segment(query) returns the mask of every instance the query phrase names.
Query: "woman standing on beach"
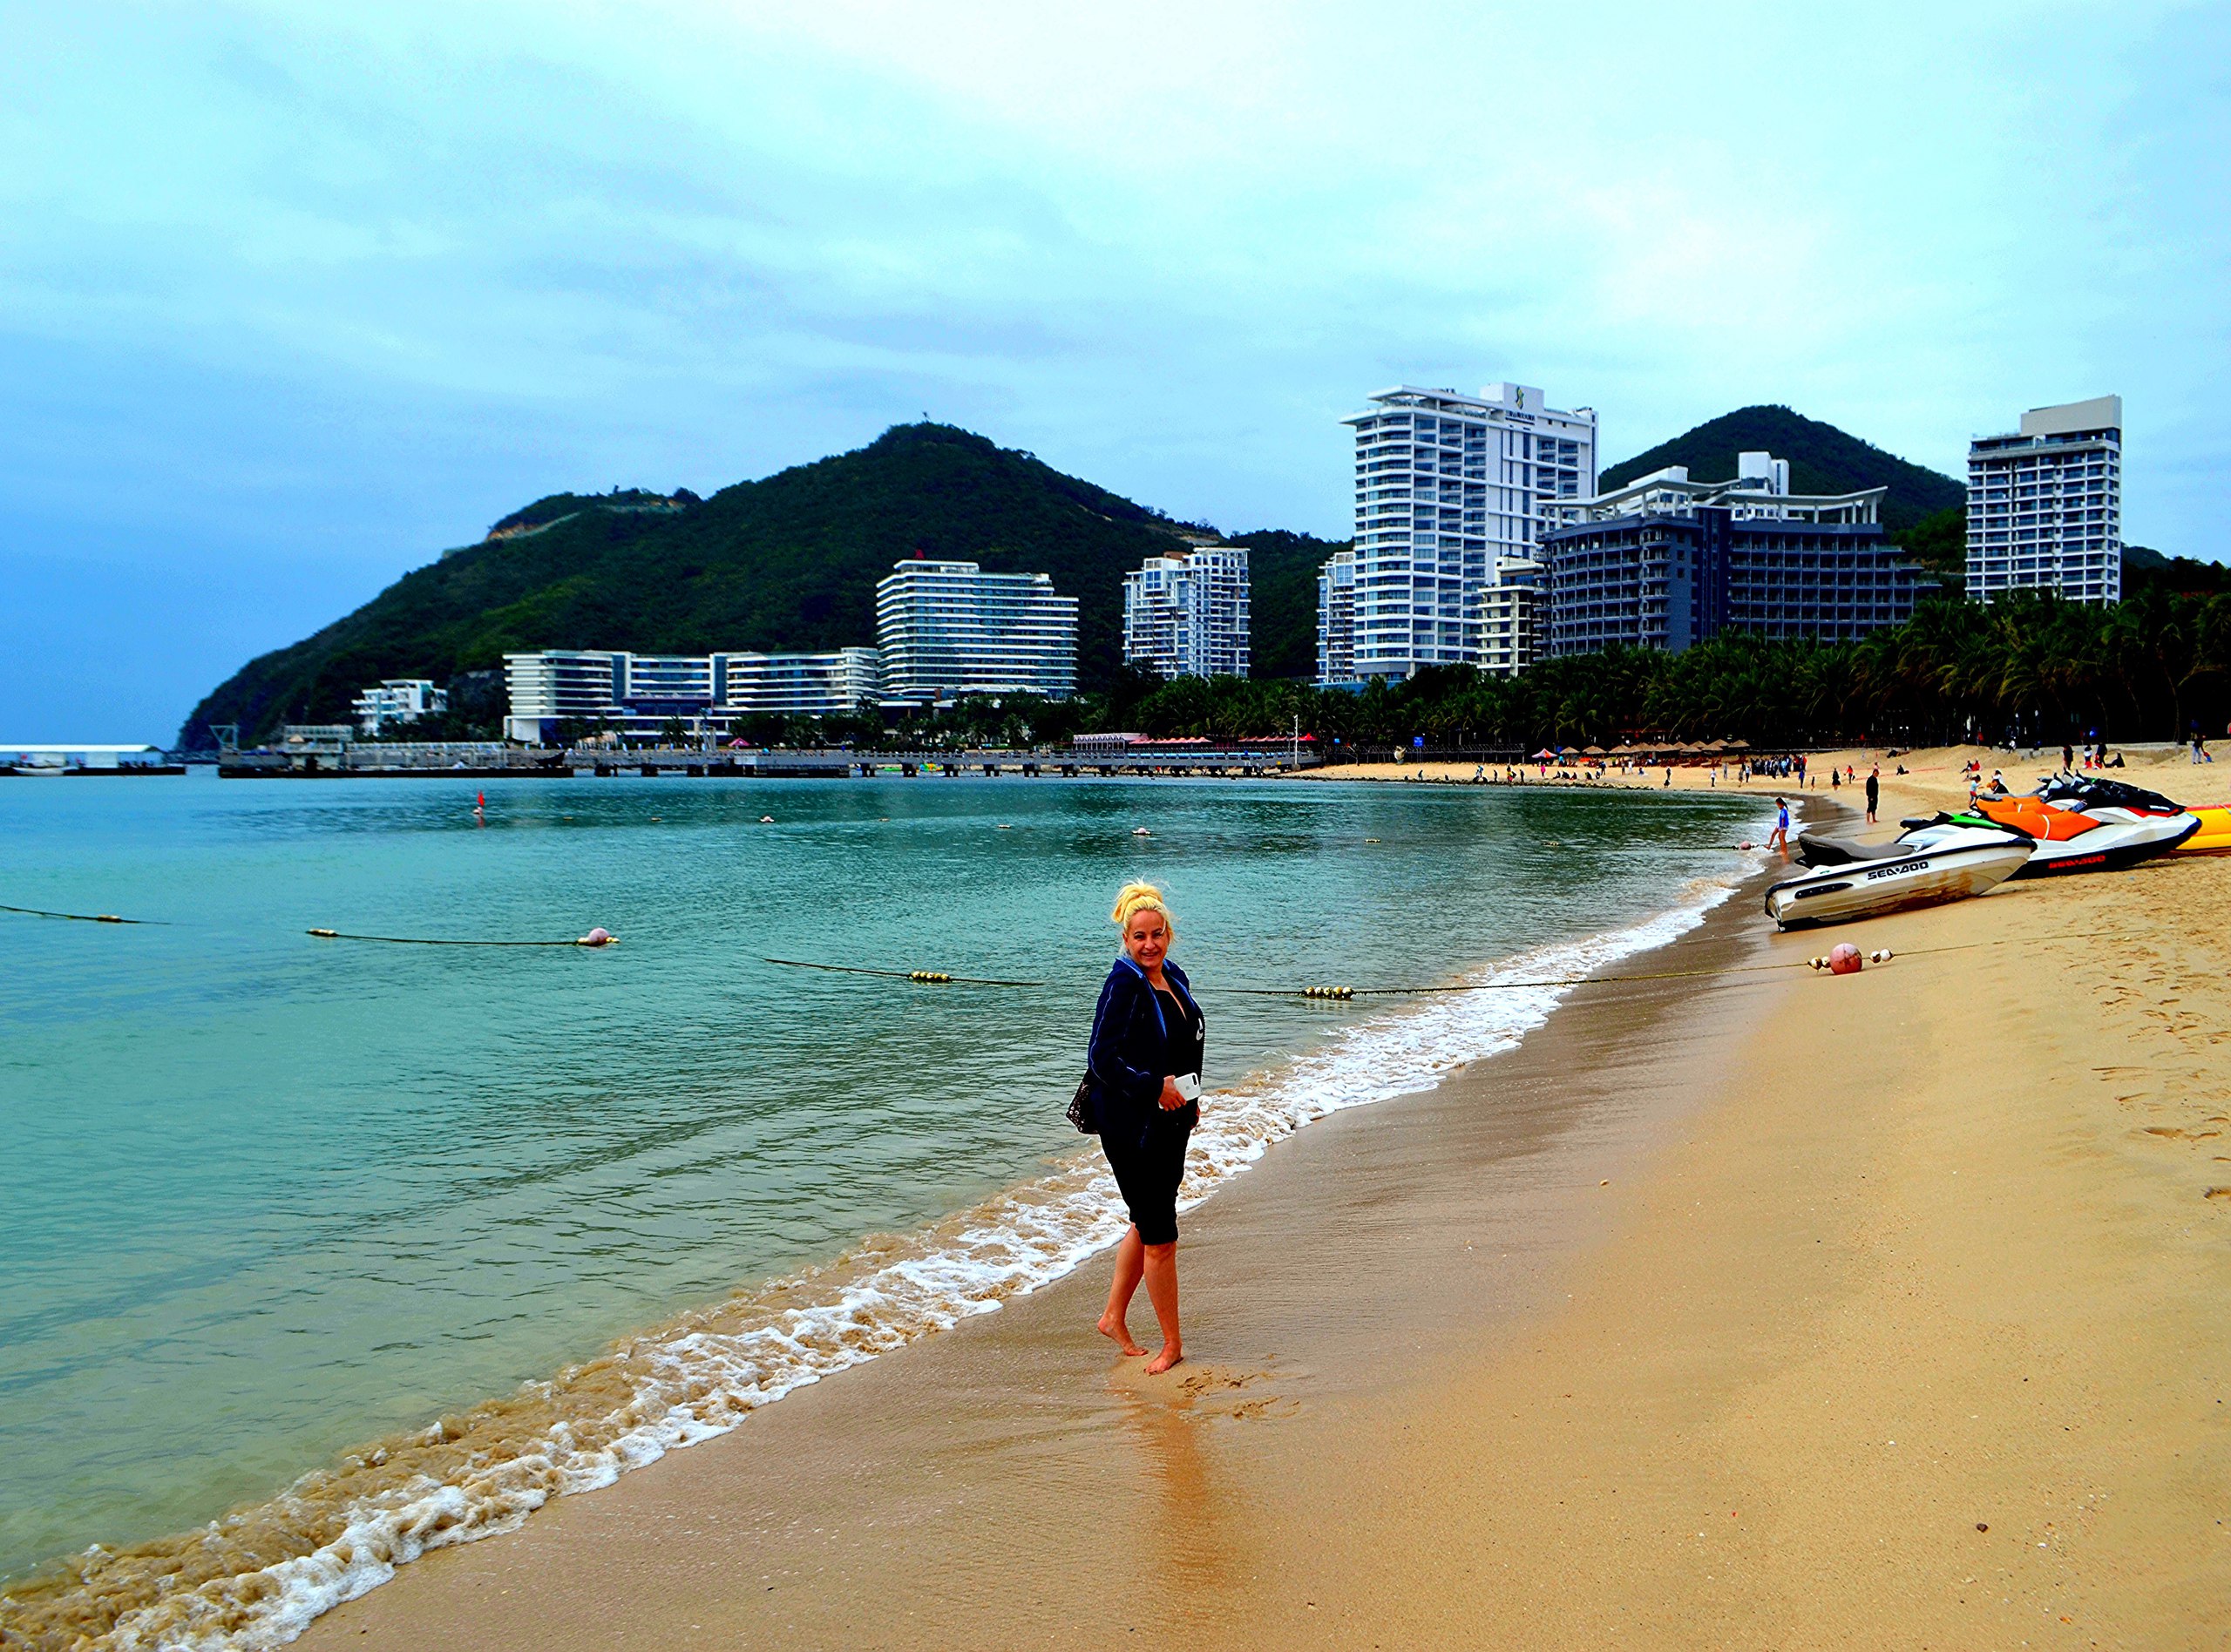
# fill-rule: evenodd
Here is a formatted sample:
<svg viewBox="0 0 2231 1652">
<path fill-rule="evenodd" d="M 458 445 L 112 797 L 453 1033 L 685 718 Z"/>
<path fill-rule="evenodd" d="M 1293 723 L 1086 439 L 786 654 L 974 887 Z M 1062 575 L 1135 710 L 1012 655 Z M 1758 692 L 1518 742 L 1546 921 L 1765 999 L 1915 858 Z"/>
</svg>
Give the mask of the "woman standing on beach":
<svg viewBox="0 0 2231 1652">
<path fill-rule="evenodd" d="M 1167 960 L 1175 926 L 1159 888 L 1132 883 L 1120 891 L 1112 916 L 1122 934 L 1122 953 L 1113 965 L 1096 1007 L 1088 1059 L 1099 1134 L 1132 1222 L 1117 1249 L 1115 1279 L 1098 1328 L 1129 1356 L 1144 1353 L 1127 1330 L 1127 1309 L 1143 1278 L 1163 1337 L 1163 1346 L 1146 1368 L 1150 1375 L 1165 1371 L 1183 1359 L 1176 1261 L 1176 1206 L 1189 1136 L 1197 1120 L 1205 1024 L 1181 968 Z"/>
</svg>

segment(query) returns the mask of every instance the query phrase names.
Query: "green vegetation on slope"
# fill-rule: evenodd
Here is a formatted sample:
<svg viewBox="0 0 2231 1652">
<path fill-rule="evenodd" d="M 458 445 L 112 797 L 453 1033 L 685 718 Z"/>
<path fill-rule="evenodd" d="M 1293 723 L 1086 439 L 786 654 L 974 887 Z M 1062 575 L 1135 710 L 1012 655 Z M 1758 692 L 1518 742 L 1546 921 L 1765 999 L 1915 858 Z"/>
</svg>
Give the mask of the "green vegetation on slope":
<svg viewBox="0 0 2231 1652">
<path fill-rule="evenodd" d="M 1721 416 L 1601 472 L 1600 486 L 1608 491 L 1660 468 L 1684 464 L 1696 481 L 1720 481 L 1734 477 L 1740 452 L 1764 450 L 1791 463 L 1791 486 L 1795 492 L 1832 494 L 1881 486 L 1889 489 L 1882 506 L 1885 532 L 1904 544 L 1903 534 L 1928 517 L 1965 505 L 1965 486 L 1949 477 L 1905 461 L 1825 423 L 1807 418 L 1783 406 L 1753 406 Z"/>
<path fill-rule="evenodd" d="M 599 647 L 654 653 L 701 653 L 719 649 L 817 650 L 873 643 L 873 586 L 894 562 L 916 553 L 975 560 L 993 571 L 1043 572 L 1080 603 L 1080 686 L 1104 685 L 1121 659 L 1121 583 L 1124 572 L 1180 545 L 1163 516 L 966 431 L 932 423 L 894 427 L 865 448 L 728 488 L 699 504 L 654 495 L 554 496 L 498 525 L 518 531 L 458 549 L 407 575 L 363 607 L 299 643 L 254 660 L 205 699 L 181 729 L 180 745 L 207 748 L 211 722 L 239 722 L 244 740 L 268 735 L 281 721 L 338 721 L 360 688 L 387 676 L 448 677 L 499 666 L 505 650 Z"/>
</svg>

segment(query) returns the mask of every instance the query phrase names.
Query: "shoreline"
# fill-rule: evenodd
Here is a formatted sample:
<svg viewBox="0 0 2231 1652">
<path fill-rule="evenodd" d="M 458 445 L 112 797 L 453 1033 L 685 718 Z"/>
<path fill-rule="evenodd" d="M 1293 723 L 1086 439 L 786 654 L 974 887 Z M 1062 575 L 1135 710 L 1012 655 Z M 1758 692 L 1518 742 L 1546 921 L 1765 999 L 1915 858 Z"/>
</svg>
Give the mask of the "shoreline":
<svg viewBox="0 0 2231 1652">
<path fill-rule="evenodd" d="M 482 1645 L 688 1645 L 699 1623 L 714 1644 L 740 1635 L 900 1645 L 931 1631 L 925 1600 L 963 1605 L 938 1578 L 974 1540 L 971 1510 L 1000 1503 L 1004 1536 L 968 1563 L 971 1600 L 1034 1580 L 993 1581 L 1000 1559 L 1069 1521 L 1077 1498 L 1116 1500 L 1132 1564 L 1148 1564 L 1168 1490 L 1208 1471 L 1194 1459 L 1215 1433 L 1273 1445 L 1296 1419 L 1354 1415 L 1380 1390 L 1389 1335 L 1419 1357 L 1543 1303 L 1577 1248 L 1600 1236 L 1605 1180 L 1622 1181 L 1683 1099 L 1652 1076 L 1661 1048 L 1707 1046 L 1741 997 L 1785 976 L 1749 973 L 1582 985 L 1515 1048 L 1473 1063 L 1436 1087 L 1318 1119 L 1185 1217 L 1190 1360 L 1167 1380 L 1146 1379 L 1090 1335 L 1103 1276 L 1089 1266 L 941 1337 L 797 1393 L 729 1436 L 665 1459 L 593 1498 L 565 1500 L 516 1534 L 431 1554 L 370 1595 L 319 1622 L 305 1641 L 346 1635 L 350 1644 L 422 1644 L 470 1611 Z M 1707 972 L 1753 955 L 1743 897 L 1755 877 L 1671 945 L 1631 956 Z M 847 1585 L 811 1604 L 812 1623 L 764 1616 L 766 1590 L 714 1604 L 683 1585 L 746 1569 L 753 1579 L 818 1574 L 842 1565 Z M 1315 1288 L 1282 1280 L 1280 1264 L 1320 1222 L 1334 1224 L 1347 1314 L 1314 1314 Z M 1638 1020 L 1654 1032 L 1618 1064 L 1598 1064 L 1578 1098 L 1572 1080 L 1610 1026 Z M 1434 1256 L 1462 1280 L 1417 1264 L 1418 1219 L 1431 1221 Z M 903 1574 L 906 1610 L 884 1622 L 877 1608 Z M 1026 1610 L 1006 1631 L 1053 1630 L 1058 1622 Z M 1444 1220 L 1458 1206 L 1489 1225 L 1466 1234 Z M 1061 1541 L 1061 1570 L 1093 1566 Z M 511 1615 L 489 1615 L 505 1588 L 519 1603 Z M 711 1547 L 672 1546 L 684 1528 Z M 618 1622 L 608 1601 L 630 1602 Z"/>
<path fill-rule="evenodd" d="M 421 1647 L 470 1622 L 486 1648 L 823 1644 L 1122 1642 L 1172 1627 L 1199 1645 L 2217 1645 L 2231 1586 L 2231 1421 L 2221 1328 L 2231 1295 L 2231 1115 L 2219 1076 L 2231 1003 L 2214 942 L 2231 924 L 2231 861 L 2198 859 L 2042 884 L 1849 928 L 1899 959 L 1841 979 L 1799 970 L 1580 987 L 1522 1045 L 1417 1094 L 1323 1120 L 1187 1221 L 1188 1365 L 1152 1383 L 1089 1344 L 1099 1279 L 1088 1269 L 913 1352 L 801 1393 L 739 1432 L 552 1511 L 520 1534 L 442 1553 L 314 1627 L 303 1644 Z M 1680 944 L 1682 967 L 1801 958 L 1818 938 L 1772 935 L 1747 904 L 1754 882 Z"/>
</svg>

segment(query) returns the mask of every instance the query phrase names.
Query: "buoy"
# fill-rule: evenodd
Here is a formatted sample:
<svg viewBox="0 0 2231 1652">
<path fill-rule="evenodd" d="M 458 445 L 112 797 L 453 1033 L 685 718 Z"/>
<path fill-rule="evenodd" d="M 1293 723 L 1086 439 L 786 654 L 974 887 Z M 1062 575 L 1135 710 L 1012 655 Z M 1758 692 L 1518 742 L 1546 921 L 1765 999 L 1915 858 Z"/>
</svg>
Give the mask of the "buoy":
<svg viewBox="0 0 2231 1652">
<path fill-rule="evenodd" d="M 1152 836 L 1148 829 L 1142 826 L 1132 829 L 1132 836 L 1145 837 Z"/>
<path fill-rule="evenodd" d="M 774 817 L 770 816 L 762 816 L 760 823 L 774 823 Z"/>
<path fill-rule="evenodd" d="M 1841 975 L 1857 972 L 1863 967 L 1863 959 L 1858 949 L 1850 943 L 1841 943 L 1832 948 L 1828 957 L 1828 969 L 1833 974 Z"/>
<path fill-rule="evenodd" d="M 307 931 L 310 936 L 324 938 L 337 938 L 337 931 L 330 929 L 320 928 L 313 928 Z"/>
<path fill-rule="evenodd" d="M 953 978 L 949 973 L 926 970 L 909 971 L 909 979 L 919 983 L 932 984 L 949 984 Z"/>
<path fill-rule="evenodd" d="M 574 944 L 586 947 L 602 947 L 614 943 L 618 938 L 601 926 L 595 926 Z"/>
<path fill-rule="evenodd" d="M 1883 948 L 1869 952 L 1867 956 L 1867 961 L 1875 964 L 1883 964 L 1891 961 L 1895 955 L 1890 949 Z"/>
<path fill-rule="evenodd" d="M 1355 990 L 1353 986 L 1342 985 L 1312 985 L 1302 988 L 1302 996 L 1312 999 L 1346 1000 L 1353 999 Z"/>
</svg>

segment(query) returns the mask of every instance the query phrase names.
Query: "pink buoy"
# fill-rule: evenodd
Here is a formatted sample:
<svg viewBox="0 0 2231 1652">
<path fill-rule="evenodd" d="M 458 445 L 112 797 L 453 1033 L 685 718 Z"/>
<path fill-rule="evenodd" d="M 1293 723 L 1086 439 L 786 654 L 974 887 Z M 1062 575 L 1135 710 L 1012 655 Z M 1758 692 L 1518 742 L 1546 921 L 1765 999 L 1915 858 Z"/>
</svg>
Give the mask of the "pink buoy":
<svg viewBox="0 0 2231 1652">
<path fill-rule="evenodd" d="M 1832 973 L 1841 975 L 1859 972 L 1863 966 L 1863 959 L 1858 949 L 1850 943 L 1840 943 L 1832 948 L 1829 953 L 1829 969 Z"/>
</svg>

